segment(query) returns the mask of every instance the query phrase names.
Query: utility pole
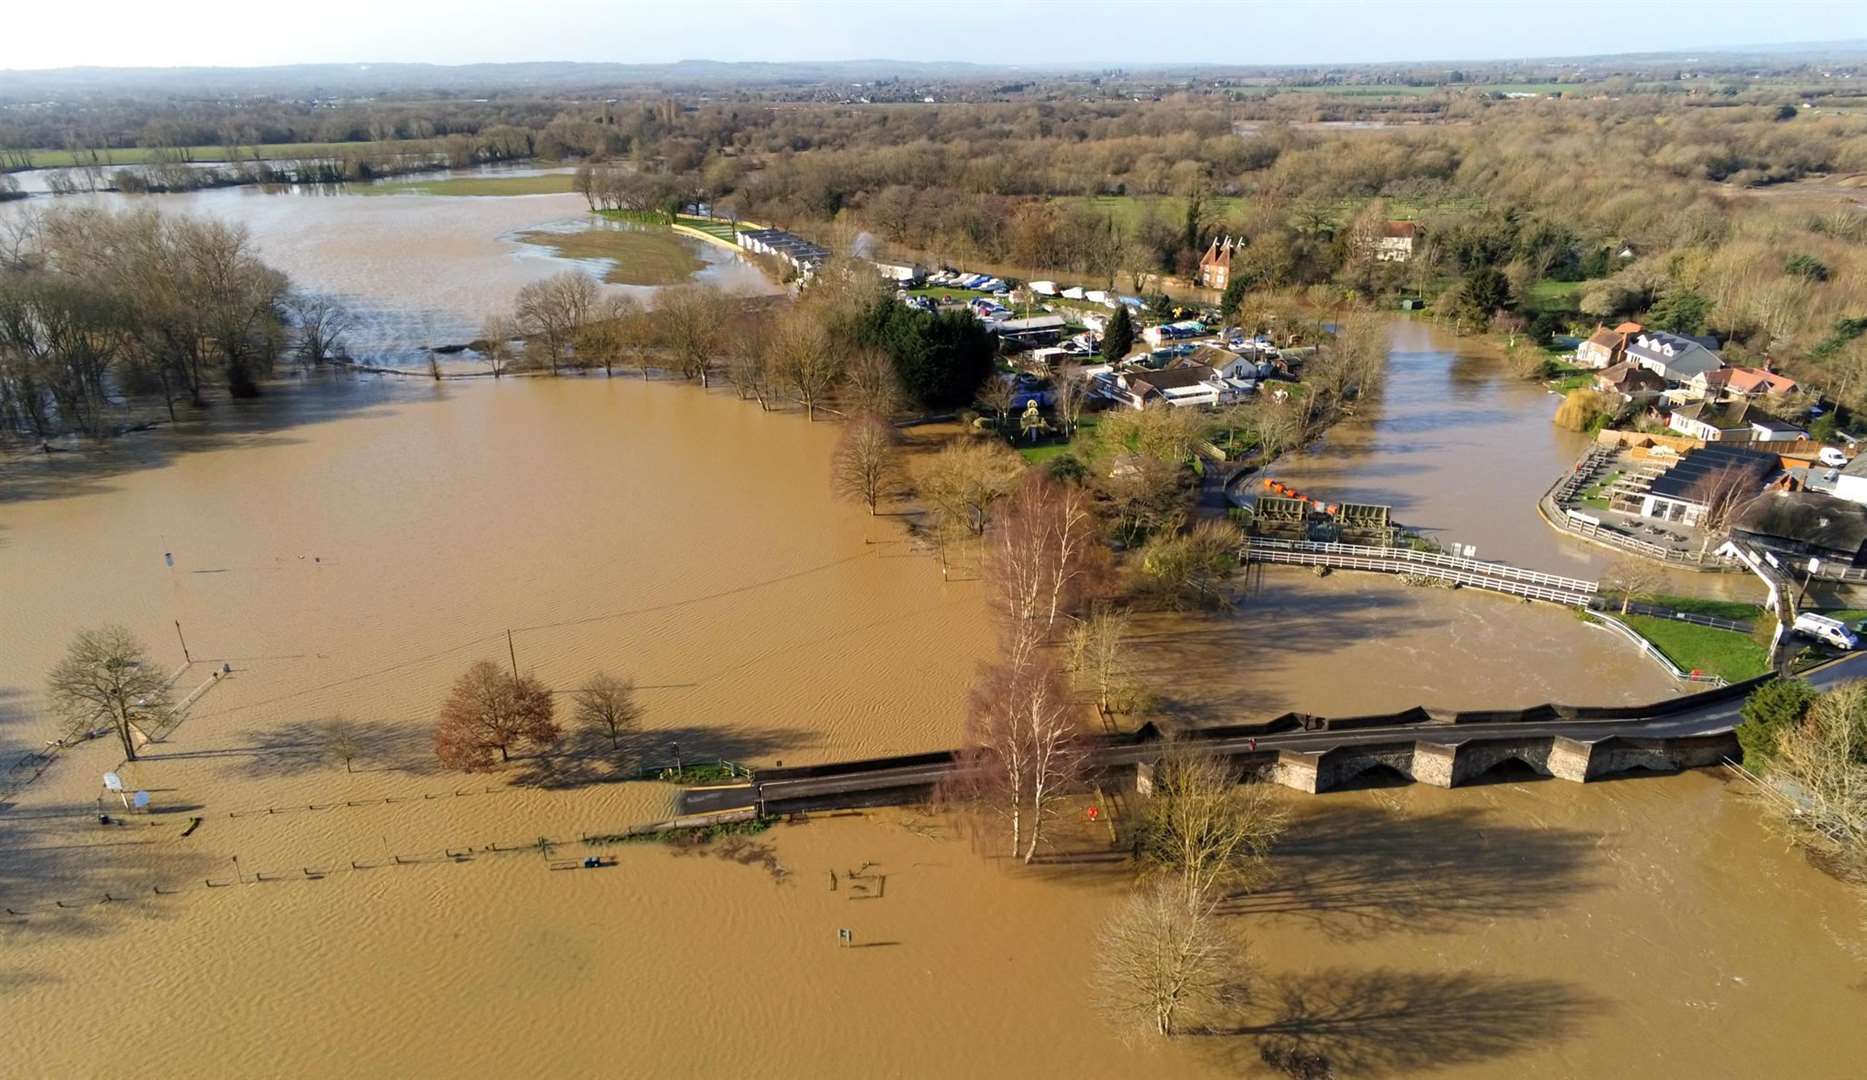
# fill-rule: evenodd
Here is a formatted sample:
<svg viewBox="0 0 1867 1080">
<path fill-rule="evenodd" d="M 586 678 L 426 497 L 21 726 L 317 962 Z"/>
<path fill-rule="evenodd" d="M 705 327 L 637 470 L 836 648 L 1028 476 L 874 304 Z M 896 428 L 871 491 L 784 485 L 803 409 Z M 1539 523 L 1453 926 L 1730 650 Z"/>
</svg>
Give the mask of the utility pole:
<svg viewBox="0 0 1867 1080">
<path fill-rule="evenodd" d="M 516 655 L 513 643 L 512 631 L 508 628 L 506 635 L 508 639 L 509 655 L 511 663 L 512 673 L 515 680 L 519 679 L 516 664 Z"/>
</svg>

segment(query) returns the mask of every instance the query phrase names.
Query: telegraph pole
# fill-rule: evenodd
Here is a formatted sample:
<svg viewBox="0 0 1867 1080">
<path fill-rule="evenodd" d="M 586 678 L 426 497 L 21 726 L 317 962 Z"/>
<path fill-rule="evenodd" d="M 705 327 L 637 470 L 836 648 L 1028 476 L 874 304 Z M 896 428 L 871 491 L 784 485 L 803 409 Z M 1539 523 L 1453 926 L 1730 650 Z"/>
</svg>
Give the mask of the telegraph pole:
<svg viewBox="0 0 1867 1080">
<path fill-rule="evenodd" d="M 509 655 L 511 663 L 512 673 L 515 680 L 519 677 L 516 665 L 516 655 L 513 643 L 512 631 L 508 628 L 506 635 L 508 639 Z"/>
</svg>

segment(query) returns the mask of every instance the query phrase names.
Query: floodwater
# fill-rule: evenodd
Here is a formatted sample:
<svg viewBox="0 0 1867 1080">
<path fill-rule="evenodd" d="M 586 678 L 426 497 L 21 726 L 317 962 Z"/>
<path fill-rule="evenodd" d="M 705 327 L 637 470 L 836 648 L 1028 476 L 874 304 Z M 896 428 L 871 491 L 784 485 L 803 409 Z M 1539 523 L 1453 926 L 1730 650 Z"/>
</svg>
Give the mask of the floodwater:
<svg viewBox="0 0 1867 1080">
<path fill-rule="evenodd" d="M 182 667 L 176 621 L 193 656 L 177 685 L 208 687 L 178 729 L 123 775 L 152 796 L 152 813 L 99 825 L 99 776 L 120 760 L 107 739 L 80 744 L 0 811 L 0 906 L 0 990 L 16 1052 L 35 1075 L 390 1074 L 714 1075 L 753 1062 L 764 1075 L 1267 1075 L 1263 1051 L 1322 1053 L 1345 1075 L 1856 1075 L 1867 1046 L 1859 1018 L 1867 934 L 1859 899 L 1791 854 L 1715 776 L 1289 795 L 1300 821 L 1259 892 L 1228 902 L 1228 925 L 1250 942 L 1255 994 L 1175 1046 L 1123 1042 L 1097 1015 L 1090 980 L 1095 929 L 1131 881 L 1078 811 L 1054 863 L 1020 870 L 984 858 L 946 821 L 908 812 L 820 818 L 690 854 L 647 844 L 588 849 L 579 840 L 670 813 L 672 788 L 526 760 L 490 778 L 438 772 L 426 730 L 447 683 L 476 659 L 516 663 L 561 690 L 602 669 L 636 679 L 647 713 L 643 757 L 796 763 L 953 745 L 970 669 L 992 646 L 976 582 L 942 577 L 893 520 L 831 502 L 825 472 L 836 428 L 669 382 L 597 378 L 428 381 L 331 374 L 93 450 L 6 462 L 0 488 L 0 762 L 49 737 L 39 686 L 73 629 L 127 622 L 164 667 Z M 1341 713 L 1394 707 L 1658 697 L 1654 670 L 1561 610 L 1349 576 L 1270 575 L 1235 617 L 1145 621 L 1159 681 L 1185 707 L 1235 721 L 1289 708 Z M 366 747 L 352 769 L 316 748 L 309 723 L 339 711 L 365 727 Z M 613 868 L 552 869 L 597 851 L 617 857 Z"/>
<path fill-rule="evenodd" d="M 581 194 L 475 197 L 404 194 L 367 196 L 348 187 L 267 190 L 252 186 L 155 196 L 90 195 L 32 199 L 0 204 L 0 214 L 94 201 L 112 207 L 156 207 L 163 212 L 216 218 L 247 227 L 264 260 L 287 273 L 299 288 L 340 300 L 356 321 L 345 339 L 349 352 L 359 361 L 382 366 L 425 367 L 426 346 L 463 344 L 476 338 L 487 314 L 510 311 L 521 287 L 568 270 L 581 269 L 600 279 L 607 268 L 557 256 L 547 247 L 520 241 L 517 235 L 532 231 L 558 231 L 599 226 Z M 719 246 L 681 237 L 706 264 L 692 279 L 738 293 L 770 293 L 777 289 L 754 264 Z M 655 288 L 605 284 L 605 290 L 651 299 Z M 504 170 L 498 175 L 526 175 L 526 170 Z"/>
</svg>

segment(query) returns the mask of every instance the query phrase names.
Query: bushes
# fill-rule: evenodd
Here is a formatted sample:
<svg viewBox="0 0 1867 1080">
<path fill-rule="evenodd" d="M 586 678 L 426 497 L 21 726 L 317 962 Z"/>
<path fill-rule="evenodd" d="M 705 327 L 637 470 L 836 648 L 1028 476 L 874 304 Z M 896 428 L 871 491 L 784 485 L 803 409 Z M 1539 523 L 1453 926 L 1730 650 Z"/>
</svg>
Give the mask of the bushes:
<svg viewBox="0 0 1867 1080">
<path fill-rule="evenodd" d="M 1603 394 L 1590 389 L 1574 389 L 1565 396 L 1554 417 L 1556 425 L 1567 430 L 1582 432 L 1597 430 L 1612 414 L 1611 404 Z"/>
<path fill-rule="evenodd" d="M 1744 764 L 1751 771 L 1760 775 L 1766 772 L 1770 761 L 1776 753 L 1781 735 L 1804 719 L 1819 693 L 1806 682 L 1795 679 L 1778 679 L 1761 686 L 1751 694 L 1742 707 L 1743 722 L 1735 730 L 1744 752 Z"/>
</svg>

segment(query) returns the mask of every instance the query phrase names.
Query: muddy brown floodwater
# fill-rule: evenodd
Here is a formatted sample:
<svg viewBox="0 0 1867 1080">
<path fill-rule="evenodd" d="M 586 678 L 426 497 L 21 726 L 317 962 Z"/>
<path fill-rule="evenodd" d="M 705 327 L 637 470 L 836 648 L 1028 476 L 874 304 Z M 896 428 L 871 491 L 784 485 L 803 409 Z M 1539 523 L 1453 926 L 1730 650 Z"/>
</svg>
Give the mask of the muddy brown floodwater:
<svg viewBox="0 0 1867 1080">
<path fill-rule="evenodd" d="M 154 196 L 93 195 L 30 199 L 0 205 L 0 214 L 91 203 L 116 209 L 153 208 L 165 213 L 209 217 L 247 227 L 263 259 L 290 275 L 296 287 L 340 300 L 355 318 L 345 344 L 357 359 L 384 366 L 426 367 L 425 346 L 463 344 L 476 338 L 487 313 L 509 311 L 522 286 L 576 268 L 603 279 L 613 267 L 604 259 L 562 259 L 548 246 L 519 239 L 528 232 L 568 232 L 608 225 L 590 214 L 586 200 L 577 194 L 546 194 L 510 197 L 467 197 L 408 194 L 364 195 L 353 185 L 338 189 L 268 190 L 253 186 Z M 739 294 L 777 291 L 755 265 L 723 248 L 686 237 L 670 237 L 704 265 L 693 278 Z M 654 288 L 610 284 L 607 290 L 652 299 Z M 528 170 L 507 170 L 499 173 L 518 176 Z"/>
<path fill-rule="evenodd" d="M 186 691 L 229 664 L 170 737 L 123 774 L 152 795 L 152 812 L 99 825 L 99 776 L 120 758 L 105 739 L 80 744 L 0 809 L 1 904 L 0 998 L 19 1075 L 497 1074 L 711 1076 L 750 1065 L 765 1075 L 1266 1075 L 1264 1052 L 1323 1053 L 1347 1076 L 1859 1075 L 1864 913 L 1856 897 L 1802 863 L 1712 774 L 1576 785 L 1556 781 L 1289 796 L 1299 818 L 1263 889 L 1228 903 L 1228 926 L 1248 938 L 1258 973 L 1251 1000 L 1201 1020 L 1212 1031 L 1167 1047 L 1124 1043 L 1097 1017 L 1089 984 L 1095 927 L 1130 884 L 1107 834 L 1077 823 L 1049 865 L 1015 870 L 983 857 L 944 820 L 906 811 L 819 818 L 690 853 L 646 844 L 605 848 L 615 867 L 552 870 L 591 851 L 579 839 L 670 813 L 672 787 L 567 774 L 456 776 L 434 770 L 425 732 L 446 683 L 474 660 L 509 658 L 562 690 L 599 668 L 636 678 L 647 710 L 647 755 L 791 763 L 952 745 L 970 668 L 992 645 L 976 582 L 947 582 L 893 521 L 830 502 L 824 473 L 836 429 L 672 383 L 617 378 L 445 383 L 340 376 L 284 385 L 265 398 L 93 450 L 6 462 L 0 476 L 0 753 L 7 762 L 49 736 L 41 680 L 76 627 L 125 621 L 166 667 L 181 666 L 177 619 L 196 659 L 178 680 Z M 1653 672 L 1562 611 L 1356 578 L 1275 577 L 1231 619 L 1149 619 L 1151 662 L 1189 708 L 1237 720 L 1292 706 L 1344 713 L 1399 704 L 1654 696 Z M 366 726 L 369 743 L 352 770 L 315 748 L 306 724 L 339 711 Z"/>
</svg>

